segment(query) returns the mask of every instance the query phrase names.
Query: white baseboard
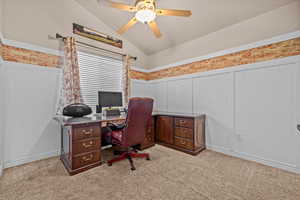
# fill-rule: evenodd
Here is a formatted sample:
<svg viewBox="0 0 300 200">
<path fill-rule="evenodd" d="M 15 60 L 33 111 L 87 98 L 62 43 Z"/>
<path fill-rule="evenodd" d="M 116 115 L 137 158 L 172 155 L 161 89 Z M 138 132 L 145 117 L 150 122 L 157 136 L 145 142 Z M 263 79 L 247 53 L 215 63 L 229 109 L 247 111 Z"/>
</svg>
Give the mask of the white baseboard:
<svg viewBox="0 0 300 200">
<path fill-rule="evenodd" d="M 252 161 L 265 165 L 284 170 L 295 173 L 300 174 L 300 168 L 299 168 L 296 166 L 278 161 L 262 158 L 257 156 L 246 153 L 234 151 L 234 150 L 218 146 L 212 145 L 206 145 L 207 147 L 207 149 L 221 153 L 231 156 L 247 160 Z"/>
<path fill-rule="evenodd" d="M 48 152 L 32 155 L 25 156 L 22 158 L 21 158 L 14 160 L 5 161 L 4 164 L 4 169 L 28 163 L 35 161 L 36 161 L 52 157 L 59 156 L 60 154 L 60 150 L 56 150 Z"/>
</svg>

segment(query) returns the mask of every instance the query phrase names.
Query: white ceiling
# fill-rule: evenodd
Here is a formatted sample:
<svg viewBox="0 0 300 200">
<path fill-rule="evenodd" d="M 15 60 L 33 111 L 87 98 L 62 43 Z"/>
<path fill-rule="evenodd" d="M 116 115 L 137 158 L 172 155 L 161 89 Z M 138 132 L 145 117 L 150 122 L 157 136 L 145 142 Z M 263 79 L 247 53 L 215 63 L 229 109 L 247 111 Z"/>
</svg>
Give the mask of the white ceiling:
<svg viewBox="0 0 300 200">
<path fill-rule="evenodd" d="M 158 8 L 173 9 L 184 9 L 191 10 L 193 14 L 188 18 L 181 17 L 159 16 L 156 19 L 157 22 L 163 35 L 161 38 L 157 39 L 146 24 L 139 23 L 137 24 L 124 34 L 125 38 L 135 45 L 146 54 L 149 55 L 160 51 L 206 35 L 213 32 L 217 31 L 226 27 L 254 17 L 298 0 L 157 0 Z M 98 0 L 75 0 L 80 4 L 96 16 L 102 21 L 115 30 L 116 30 L 128 22 L 135 14 L 99 5 Z M 133 5 L 136 0 L 114 0 L 114 1 Z"/>
</svg>

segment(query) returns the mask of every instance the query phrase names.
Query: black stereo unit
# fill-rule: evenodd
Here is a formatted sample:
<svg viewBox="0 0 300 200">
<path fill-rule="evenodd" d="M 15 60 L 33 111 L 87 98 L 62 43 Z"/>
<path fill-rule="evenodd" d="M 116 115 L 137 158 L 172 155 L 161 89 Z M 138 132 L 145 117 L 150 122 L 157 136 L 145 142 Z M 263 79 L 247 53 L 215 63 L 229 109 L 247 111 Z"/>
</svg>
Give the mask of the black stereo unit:
<svg viewBox="0 0 300 200">
<path fill-rule="evenodd" d="M 64 116 L 75 117 L 82 117 L 88 115 L 92 113 L 92 109 L 87 105 L 81 103 L 77 103 L 75 104 L 71 104 L 67 106 L 63 109 L 63 114 Z"/>
</svg>

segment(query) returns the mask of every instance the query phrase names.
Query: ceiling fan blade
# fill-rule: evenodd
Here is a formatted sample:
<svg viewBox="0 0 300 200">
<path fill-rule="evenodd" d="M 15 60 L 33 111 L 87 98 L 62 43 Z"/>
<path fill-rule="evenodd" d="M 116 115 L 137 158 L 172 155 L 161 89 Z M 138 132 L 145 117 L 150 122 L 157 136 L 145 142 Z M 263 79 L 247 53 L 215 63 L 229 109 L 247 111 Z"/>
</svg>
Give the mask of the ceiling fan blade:
<svg viewBox="0 0 300 200">
<path fill-rule="evenodd" d="M 188 17 L 192 15 L 192 12 L 188 10 L 179 10 L 163 9 L 157 9 L 156 11 L 157 15 L 170 16 L 175 16 Z"/>
<path fill-rule="evenodd" d="M 133 18 L 125 25 L 118 30 L 117 33 L 121 34 L 125 33 L 128 29 L 137 23 L 137 19 L 135 17 Z"/>
<path fill-rule="evenodd" d="M 133 12 L 137 11 L 136 7 L 121 3 L 118 3 L 110 1 L 109 0 L 108 4 L 110 7 L 122 10 L 124 11 Z"/>
<path fill-rule="evenodd" d="M 162 35 L 158 27 L 156 22 L 154 21 L 149 22 L 148 24 L 153 32 L 157 38 L 160 38 Z"/>
</svg>

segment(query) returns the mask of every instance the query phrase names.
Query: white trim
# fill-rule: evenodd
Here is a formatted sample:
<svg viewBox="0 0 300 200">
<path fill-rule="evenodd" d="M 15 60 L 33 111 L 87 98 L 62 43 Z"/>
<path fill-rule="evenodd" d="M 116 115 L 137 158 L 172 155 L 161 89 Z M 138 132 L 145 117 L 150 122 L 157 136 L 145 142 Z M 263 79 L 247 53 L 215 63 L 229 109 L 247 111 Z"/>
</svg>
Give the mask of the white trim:
<svg viewBox="0 0 300 200">
<path fill-rule="evenodd" d="M 139 83 L 143 83 L 144 84 L 149 83 L 149 81 L 137 79 L 131 79 L 132 82 Z"/>
<path fill-rule="evenodd" d="M 242 51 L 267 45 L 284 41 L 300 37 L 300 30 L 298 31 L 297 31 L 285 34 L 268 39 L 252 43 L 238 47 L 233 48 L 220 51 L 202 56 L 188 59 L 181 61 L 162 66 L 156 67 L 152 69 L 146 70 L 148 69 L 141 69 L 137 68 L 135 69 L 136 71 L 147 72 L 149 72 L 147 73 L 159 71 L 161 70 L 179 66 L 182 65 L 200 61 L 225 55 Z"/>
<path fill-rule="evenodd" d="M 207 149 L 221 153 L 235 157 L 247 160 L 252 161 L 276 168 L 282 169 L 288 171 L 295 173 L 300 174 L 300 168 L 299 168 L 295 165 L 293 165 L 286 163 L 281 162 L 260 157 L 255 155 L 252 155 L 247 153 L 234 151 L 227 148 L 222 147 L 213 145 L 206 145 L 207 147 Z"/>
<path fill-rule="evenodd" d="M 130 68 L 132 69 L 132 70 L 140 72 L 149 73 L 149 70 L 136 66 Z"/>
<path fill-rule="evenodd" d="M 31 155 L 25 156 L 21 158 L 14 160 L 5 161 L 4 164 L 4 168 L 8 168 L 24 164 L 39 160 L 46 159 L 46 158 L 55 157 L 60 155 L 60 150 L 53 150 L 53 151 L 42 153 L 34 155 Z"/>
<path fill-rule="evenodd" d="M 4 64 L 10 64 L 9 68 L 22 68 L 27 70 L 40 71 L 46 71 L 51 72 L 60 73 L 62 69 L 57 67 L 45 67 L 43 66 L 39 67 L 35 67 L 38 65 L 30 64 L 22 63 L 18 62 L 6 61 L 3 62 L 5 68 L 7 65 Z M 13 64 L 15 65 L 12 65 Z"/>
<path fill-rule="evenodd" d="M 13 40 L 4 39 L 3 42 L 6 45 L 12 46 L 20 48 L 22 48 L 26 49 L 40 52 L 48 54 L 57 55 L 59 55 L 60 54 L 58 50 L 42 47 L 43 46 L 34 45 L 26 43 Z"/>
</svg>

